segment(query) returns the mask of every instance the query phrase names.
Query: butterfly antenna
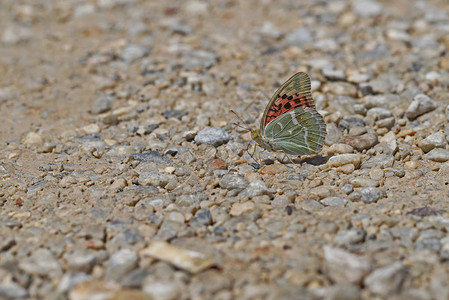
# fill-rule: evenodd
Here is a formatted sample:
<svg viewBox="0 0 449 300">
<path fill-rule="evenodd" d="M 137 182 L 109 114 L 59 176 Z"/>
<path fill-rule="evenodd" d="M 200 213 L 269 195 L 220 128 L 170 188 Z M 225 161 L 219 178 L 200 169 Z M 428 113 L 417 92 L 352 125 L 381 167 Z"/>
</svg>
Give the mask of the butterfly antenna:
<svg viewBox="0 0 449 300">
<path fill-rule="evenodd" d="M 234 110 L 230 109 L 230 112 L 234 114 L 242 123 L 243 121 L 243 120 Z"/>
<path fill-rule="evenodd" d="M 270 100 L 269 94 L 268 96 L 265 92 L 260 91 L 259 93 L 263 95 L 266 99 Z"/>
<path fill-rule="evenodd" d="M 240 122 L 244 123 L 243 119 L 233 110 L 231 108 L 230 112 L 231 112 L 238 118 Z M 233 125 L 234 125 L 243 129 L 248 130 L 246 131 L 251 131 L 250 129 L 239 124 L 234 122 Z"/>
</svg>

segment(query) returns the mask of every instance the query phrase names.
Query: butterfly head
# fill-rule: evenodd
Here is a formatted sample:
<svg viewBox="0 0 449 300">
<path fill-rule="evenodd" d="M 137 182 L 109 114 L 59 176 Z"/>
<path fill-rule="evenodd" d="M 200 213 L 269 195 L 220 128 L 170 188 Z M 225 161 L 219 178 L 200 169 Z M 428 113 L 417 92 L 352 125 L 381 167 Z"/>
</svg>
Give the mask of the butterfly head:
<svg viewBox="0 0 449 300">
<path fill-rule="evenodd" d="M 256 141 L 257 142 L 261 141 L 262 139 L 262 137 L 259 131 L 257 130 L 253 131 L 251 131 L 251 133 L 252 139 Z"/>
</svg>

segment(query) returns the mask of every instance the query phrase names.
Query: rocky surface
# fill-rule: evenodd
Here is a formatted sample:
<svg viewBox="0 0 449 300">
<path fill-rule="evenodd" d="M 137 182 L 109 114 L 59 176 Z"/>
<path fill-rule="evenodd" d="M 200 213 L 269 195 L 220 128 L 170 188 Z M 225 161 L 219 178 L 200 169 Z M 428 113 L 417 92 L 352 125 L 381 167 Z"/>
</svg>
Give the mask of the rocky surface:
<svg viewBox="0 0 449 300">
<path fill-rule="evenodd" d="M 2 0 L 0 10 L 0 299 L 385 299 L 449 299 L 449 271 L 449 145 L 449 8 L 445 0 L 355 1 L 145 1 L 141 0 L 55 1 L 26 1 Z M 270 96 L 281 83 L 299 70 L 311 76 L 313 97 L 326 122 L 328 134 L 322 151 L 316 157 L 284 158 L 282 154 L 252 150 L 251 136 L 244 128 L 255 129 Z M 242 119 L 238 119 L 229 110 L 233 109 Z"/>
</svg>

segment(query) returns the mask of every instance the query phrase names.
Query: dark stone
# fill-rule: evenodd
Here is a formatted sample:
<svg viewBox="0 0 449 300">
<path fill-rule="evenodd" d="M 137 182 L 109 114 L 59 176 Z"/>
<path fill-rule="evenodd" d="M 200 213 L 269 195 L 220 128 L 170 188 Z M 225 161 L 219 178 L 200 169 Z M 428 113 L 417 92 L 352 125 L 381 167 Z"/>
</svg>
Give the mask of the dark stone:
<svg viewBox="0 0 449 300">
<path fill-rule="evenodd" d="M 157 124 L 151 124 L 145 127 L 145 131 L 144 134 L 146 134 L 146 135 L 151 133 L 160 126 Z"/>
<path fill-rule="evenodd" d="M 168 164 L 172 162 L 173 161 L 169 159 L 164 157 L 157 151 L 149 151 L 145 152 L 132 154 L 135 161 L 136 160 L 143 162 L 152 162 L 162 164 Z"/>
<path fill-rule="evenodd" d="M 441 214 L 445 212 L 445 210 L 441 210 L 430 207 L 421 207 L 413 209 L 411 211 L 407 212 L 407 216 L 408 214 L 420 217 L 432 216 Z"/>
<path fill-rule="evenodd" d="M 198 210 L 195 215 L 189 223 L 192 227 L 200 227 L 207 226 L 212 224 L 212 219 L 210 211 L 207 209 L 203 208 Z"/>
<path fill-rule="evenodd" d="M 362 119 L 354 117 L 350 117 L 350 118 L 341 119 L 338 125 L 339 129 L 344 130 L 350 130 L 351 128 L 358 127 L 365 127 L 366 123 Z"/>
<path fill-rule="evenodd" d="M 163 114 L 166 119 L 173 118 L 180 119 L 188 113 L 180 110 L 167 110 L 163 112 Z"/>
<path fill-rule="evenodd" d="M 373 94 L 373 88 L 369 85 L 360 85 L 359 89 L 363 96 L 365 96 Z"/>
</svg>

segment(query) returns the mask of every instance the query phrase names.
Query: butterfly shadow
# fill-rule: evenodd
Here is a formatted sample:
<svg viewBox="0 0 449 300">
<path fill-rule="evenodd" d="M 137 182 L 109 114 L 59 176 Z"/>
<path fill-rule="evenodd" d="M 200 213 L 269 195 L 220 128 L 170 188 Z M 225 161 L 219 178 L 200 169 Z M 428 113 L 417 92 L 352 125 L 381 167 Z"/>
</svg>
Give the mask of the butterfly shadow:
<svg viewBox="0 0 449 300">
<path fill-rule="evenodd" d="M 333 155 L 328 155 L 324 156 L 318 155 L 310 157 L 300 158 L 302 157 L 294 158 L 291 160 L 296 164 L 301 164 L 305 163 L 316 166 L 322 165 L 327 163 L 328 160 L 335 155 L 331 154 Z"/>
</svg>

